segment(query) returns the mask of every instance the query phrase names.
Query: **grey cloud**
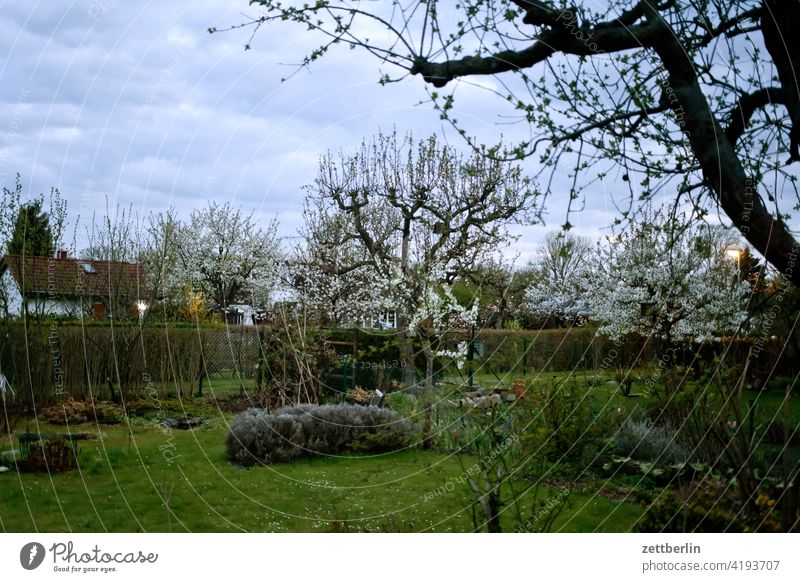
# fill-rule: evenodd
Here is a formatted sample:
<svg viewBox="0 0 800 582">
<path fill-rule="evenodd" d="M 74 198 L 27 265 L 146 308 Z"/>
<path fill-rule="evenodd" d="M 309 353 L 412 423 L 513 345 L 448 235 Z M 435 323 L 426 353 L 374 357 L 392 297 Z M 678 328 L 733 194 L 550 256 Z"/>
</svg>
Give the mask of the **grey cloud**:
<svg viewBox="0 0 800 582">
<path fill-rule="evenodd" d="M 295 62 L 314 44 L 296 27 L 274 27 L 259 33 L 250 52 L 243 50 L 249 31 L 208 35 L 205 28 L 236 23 L 248 9 L 246 1 L 219 3 L 212 0 L 133 3 L 110 0 L 81 0 L 67 8 L 43 7 L 24 3 L 4 4 L 0 16 L 0 73 L 0 173 L 8 186 L 18 170 L 32 193 L 59 186 L 69 201 L 72 218 L 91 209 L 104 210 L 105 196 L 144 213 L 174 205 L 184 216 L 207 198 L 234 200 L 266 219 L 278 214 L 283 235 L 291 235 L 301 223 L 302 187 L 313 180 L 319 156 L 329 150 L 353 148 L 378 130 L 412 130 L 416 136 L 445 131 L 453 144 L 463 148 L 463 142 L 446 127 L 428 104 L 416 105 L 427 98 L 422 82 L 415 78 L 387 88 L 378 85 L 379 64 L 355 51 L 336 50 L 309 70 L 302 70 L 283 83 L 296 69 L 285 64 Z M 489 144 L 497 140 L 502 130 L 509 140 L 524 134 L 525 126 L 497 126 L 496 97 L 463 83 L 457 90 L 462 121 Z M 541 236 L 541 229 L 526 229 L 518 249 L 530 254 Z M 595 213 L 580 218 L 583 225 L 601 217 Z M 2 143 L 14 123 L 12 144 Z M 26 92 L 21 107 L 18 103 L 22 89 Z"/>
</svg>

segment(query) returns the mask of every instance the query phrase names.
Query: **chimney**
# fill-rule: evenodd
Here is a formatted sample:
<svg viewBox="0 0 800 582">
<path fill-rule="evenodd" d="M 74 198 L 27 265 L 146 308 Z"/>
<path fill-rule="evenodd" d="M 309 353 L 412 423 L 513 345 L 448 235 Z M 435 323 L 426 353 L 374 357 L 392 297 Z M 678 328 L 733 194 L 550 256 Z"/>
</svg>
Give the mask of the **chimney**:
<svg viewBox="0 0 800 582">
<path fill-rule="evenodd" d="M 66 260 L 68 255 L 68 251 L 64 250 L 59 250 L 57 254 L 57 258 L 60 260 Z"/>
</svg>

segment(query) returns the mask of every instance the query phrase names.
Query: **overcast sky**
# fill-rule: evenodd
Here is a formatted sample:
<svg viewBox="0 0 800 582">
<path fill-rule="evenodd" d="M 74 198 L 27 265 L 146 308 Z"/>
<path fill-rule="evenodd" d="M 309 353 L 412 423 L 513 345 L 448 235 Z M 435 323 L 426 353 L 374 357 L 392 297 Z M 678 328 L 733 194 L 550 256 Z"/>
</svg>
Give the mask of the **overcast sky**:
<svg viewBox="0 0 800 582">
<path fill-rule="evenodd" d="M 355 51 L 343 50 L 330 54 L 282 84 L 311 41 L 295 26 L 271 26 L 260 31 L 250 51 L 242 50 L 250 32 L 242 31 L 210 35 L 205 30 L 238 23 L 249 9 L 245 0 L 121 2 L 117 0 L 81 0 L 70 3 L 0 1 L 0 146 L 0 183 L 12 188 L 15 173 L 21 173 L 27 194 L 36 194 L 56 185 L 68 201 L 71 220 L 85 223 L 93 211 L 104 212 L 106 196 L 124 205 L 133 204 L 140 216 L 175 205 L 183 217 L 207 198 L 233 202 L 266 218 L 278 215 L 283 236 L 293 236 L 300 222 L 302 187 L 313 179 L 319 156 L 329 149 L 350 149 L 379 130 L 412 130 L 417 137 L 436 132 L 463 146 L 425 101 L 427 97 L 422 81 L 414 78 L 386 87 L 378 86 L 379 67 L 375 60 Z M 492 144 L 504 130 L 506 138 L 518 129 L 497 124 L 496 98 L 484 91 L 467 87 L 460 89 L 459 117 Z M 585 233 L 595 234 L 610 221 L 607 196 L 597 191 L 587 212 L 571 217 Z M 543 227 L 519 229 L 522 237 L 515 249 L 524 258 L 532 253 L 545 232 Z M 551 227 L 564 220 L 557 205 L 552 210 Z M 77 248 L 86 247 L 83 227 L 77 231 Z"/>
</svg>

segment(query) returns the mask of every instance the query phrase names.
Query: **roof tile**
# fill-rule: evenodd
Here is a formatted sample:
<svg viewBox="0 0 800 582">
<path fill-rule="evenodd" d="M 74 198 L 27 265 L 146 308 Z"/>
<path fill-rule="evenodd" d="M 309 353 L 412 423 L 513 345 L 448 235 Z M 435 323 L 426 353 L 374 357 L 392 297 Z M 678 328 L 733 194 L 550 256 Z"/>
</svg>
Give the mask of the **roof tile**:
<svg viewBox="0 0 800 582">
<path fill-rule="evenodd" d="M 69 258 L 63 259 L 59 258 L 6 255 L 1 262 L 7 267 L 23 293 L 52 293 L 62 295 L 95 296 L 106 297 L 113 294 L 135 297 L 141 295 L 144 291 L 143 270 L 141 264 Z M 83 269 L 82 264 L 92 266 L 88 269 Z M 96 272 L 90 274 L 91 268 Z"/>
</svg>

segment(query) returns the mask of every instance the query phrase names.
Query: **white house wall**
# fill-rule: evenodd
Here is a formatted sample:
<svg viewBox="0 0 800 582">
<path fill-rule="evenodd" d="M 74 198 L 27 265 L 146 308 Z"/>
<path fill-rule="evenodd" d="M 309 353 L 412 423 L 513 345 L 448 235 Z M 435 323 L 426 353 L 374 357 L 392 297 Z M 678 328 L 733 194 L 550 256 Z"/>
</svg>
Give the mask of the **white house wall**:
<svg viewBox="0 0 800 582">
<path fill-rule="evenodd" d="M 2 276 L 2 283 L 8 298 L 9 315 L 17 315 L 22 313 L 22 297 L 15 279 L 12 276 L 9 269 L 6 269 Z"/>
<path fill-rule="evenodd" d="M 57 317 L 68 316 L 80 316 L 80 304 L 77 300 L 63 299 L 45 299 L 42 303 L 41 299 L 38 303 L 44 315 Z M 14 316 L 23 316 L 23 299 L 16 281 L 11 274 L 9 269 L 2 276 L 2 283 L 6 291 L 8 297 L 9 315 Z M 37 301 L 32 299 L 27 299 L 26 301 L 29 313 L 34 313 L 37 308 Z"/>
<path fill-rule="evenodd" d="M 236 305 L 230 305 L 229 308 L 238 312 L 242 317 L 242 324 L 251 326 L 255 325 L 254 320 L 255 311 L 252 306 L 243 304 Z"/>
</svg>

